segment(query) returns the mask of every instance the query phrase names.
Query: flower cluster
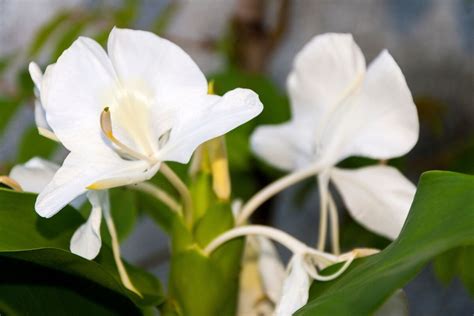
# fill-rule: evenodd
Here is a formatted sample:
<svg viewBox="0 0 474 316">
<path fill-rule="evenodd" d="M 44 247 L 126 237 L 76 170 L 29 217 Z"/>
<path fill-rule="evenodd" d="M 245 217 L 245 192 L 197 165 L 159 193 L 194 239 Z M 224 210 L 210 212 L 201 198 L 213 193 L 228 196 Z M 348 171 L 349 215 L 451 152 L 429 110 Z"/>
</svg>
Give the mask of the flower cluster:
<svg viewBox="0 0 474 316">
<path fill-rule="evenodd" d="M 257 254 L 260 278 L 270 304 L 257 306 L 253 298 L 241 294 L 240 313 L 252 313 L 260 307 L 264 314 L 290 315 L 306 303 L 312 281 L 328 281 L 341 275 L 355 258 L 373 254 L 376 250 L 359 248 L 340 255 L 337 207 L 328 183 L 333 182 L 353 218 L 373 232 L 392 239 L 397 237 L 404 223 L 416 188 L 396 169 L 385 164 L 387 160 L 409 152 L 417 141 L 419 128 L 416 108 L 402 72 L 390 54 L 385 50 L 367 67 L 361 50 L 349 34 L 325 34 L 314 37 L 297 55 L 287 82 L 293 116 L 289 122 L 275 126 L 258 126 L 251 138 L 251 148 L 258 157 L 290 174 L 264 188 L 235 212 L 237 226 L 213 240 L 203 251 L 209 255 L 228 240 L 241 236 L 248 236 L 246 252 L 253 251 Z M 101 247 L 100 227 L 103 216 L 112 238 L 112 246 L 120 276 L 125 286 L 140 295 L 131 282 L 121 260 L 107 189 L 120 186 L 142 184 L 160 172 L 173 184 L 181 195 L 183 207 L 168 199 L 162 191 L 156 195 L 186 219 L 193 206 L 187 187 L 165 163 L 171 161 L 187 164 L 198 146 L 224 134 L 257 116 L 264 109 L 257 95 L 251 90 L 237 88 L 219 97 L 208 89 L 208 81 L 193 60 L 180 48 L 171 42 L 148 32 L 114 28 L 109 35 L 106 51 L 93 39 L 82 37 L 75 41 L 43 75 L 37 64 L 30 63 L 30 73 L 36 87 L 35 118 L 39 133 L 62 144 L 69 152 L 61 166 L 36 158 L 12 169 L 9 178 L 23 190 L 38 193 L 35 209 L 42 217 L 51 217 L 69 204 L 78 207 L 88 199 L 92 207 L 88 220 L 76 230 L 71 240 L 71 252 L 91 260 L 97 256 Z M 320 196 L 320 223 L 317 249 L 303 244 L 284 232 L 270 227 L 246 224 L 249 216 L 267 199 L 291 185 L 309 177 L 317 177 Z M 376 165 L 354 169 L 339 168 L 338 163 L 351 156 L 361 156 L 381 161 Z M 216 164 L 224 177 L 215 179 L 214 188 L 219 197 L 229 198 L 228 173 L 226 164 Z M 293 254 L 285 271 L 271 240 L 276 241 L 287 247 Z M 322 269 L 337 262 L 344 262 L 338 272 L 328 276 L 318 273 Z M 332 253 L 325 252 L 328 222 L 331 224 Z M 219 156 L 222 160 L 225 154 L 219 146 Z"/>
</svg>

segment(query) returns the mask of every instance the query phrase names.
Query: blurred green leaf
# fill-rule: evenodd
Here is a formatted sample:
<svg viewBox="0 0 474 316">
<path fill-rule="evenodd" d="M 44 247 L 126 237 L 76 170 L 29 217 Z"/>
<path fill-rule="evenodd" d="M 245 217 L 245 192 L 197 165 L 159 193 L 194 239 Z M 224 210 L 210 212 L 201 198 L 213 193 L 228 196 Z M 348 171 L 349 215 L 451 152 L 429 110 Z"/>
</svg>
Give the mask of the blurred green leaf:
<svg viewBox="0 0 474 316">
<path fill-rule="evenodd" d="M 20 105 L 20 103 L 18 99 L 11 98 L 5 97 L 0 96 L 0 135 L 2 134 L 5 128 L 14 114 L 15 114 Z"/>
<path fill-rule="evenodd" d="M 130 27 L 130 24 L 136 19 L 139 8 L 139 3 L 140 5 L 141 1 L 133 0 L 124 0 L 123 2 L 123 6 L 114 12 L 114 21 L 116 26 L 119 27 Z"/>
<path fill-rule="evenodd" d="M 459 247 L 461 248 L 452 249 L 438 256 L 434 261 L 433 268 L 434 266 L 434 271 L 439 280 L 446 286 L 450 284 L 455 277 L 459 277 L 472 296 L 474 296 L 474 270 L 471 268 L 474 267 L 474 246 Z"/>
<path fill-rule="evenodd" d="M 160 282 L 150 274 L 137 268 L 127 265 L 127 269 L 132 281 L 144 297 L 139 297 L 125 288 L 120 281 L 111 250 L 107 245 L 103 244 L 99 255 L 93 262 L 68 252 L 71 235 L 84 221 L 81 215 L 75 210 L 68 206 L 51 218 L 47 219 L 39 217 L 34 210 L 36 195 L 27 193 L 20 193 L 0 188 L 0 260 L 5 257 L 26 261 L 34 265 L 54 270 L 63 275 L 61 277 L 70 288 L 78 292 L 89 291 L 93 296 L 95 288 L 102 290 L 112 291 L 123 298 L 140 306 L 148 306 L 160 304 L 163 299 Z M 87 281 L 82 289 L 74 280 L 79 278 Z M 18 268 L 8 273 L 20 274 L 24 272 Z M 46 279 L 45 287 L 53 287 L 54 283 L 49 284 Z"/>
<path fill-rule="evenodd" d="M 117 187 L 119 188 L 110 189 L 109 191 L 111 206 L 111 211 L 114 222 L 116 227 L 119 240 L 124 240 L 133 230 L 137 221 L 138 211 L 138 203 L 137 199 L 136 192 L 130 190 L 124 187 Z"/>
<path fill-rule="evenodd" d="M 57 14 L 57 15 L 41 27 L 36 34 L 32 43 L 28 51 L 31 58 L 34 58 L 39 52 L 57 29 L 73 15 L 73 12 L 68 11 L 64 11 Z"/>
<path fill-rule="evenodd" d="M 17 162 L 23 163 L 35 156 L 41 157 L 45 159 L 51 159 L 54 152 L 58 149 L 59 145 L 58 143 L 42 136 L 38 134 L 37 126 L 32 126 L 26 130 L 18 147 Z"/>
<path fill-rule="evenodd" d="M 55 44 L 54 49 L 52 55 L 52 60 L 56 61 L 64 51 L 72 45 L 72 44 L 83 32 L 92 18 L 91 16 L 83 16 L 83 17 L 70 21 L 67 25 L 63 25 L 60 36 Z"/>
<path fill-rule="evenodd" d="M 177 12 L 179 8 L 179 3 L 177 2 L 170 2 L 165 8 L 161 10 L 161 11 L 156 18 L 151 28 L 152 32 L 159 35 L 163 35 L 166 31 L 173 18 Z"/>
<path fill-rule="evenodd" d="M 326 282 L 314 282 L 311 288 L 308 304 L 298 311 L 295 315 L 369 315 L 373 313 L 398 289 L 402 287 L 413 278 L 433 257 L 452 248 L 474 244 L 474 181 L 474 177 L 450 172 L 432 171 L 422 175 L 415 198 L 404 226 L 398 238 L 389 246 L 378 254 L 355 261 L 345 273 L 334 281 Z M 333 266 L 322 272 L 325 273 L 333 272 L 337 267 Z"/>
</svg>

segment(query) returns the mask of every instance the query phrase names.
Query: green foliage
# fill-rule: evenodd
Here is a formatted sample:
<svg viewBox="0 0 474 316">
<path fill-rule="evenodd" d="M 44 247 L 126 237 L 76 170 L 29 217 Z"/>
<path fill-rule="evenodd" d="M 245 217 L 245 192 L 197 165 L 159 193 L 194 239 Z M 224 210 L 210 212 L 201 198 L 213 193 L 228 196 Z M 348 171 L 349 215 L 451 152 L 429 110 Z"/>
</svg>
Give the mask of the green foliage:
<svg viewBox="0 0 474 316">
<path fill-rule="evenodd" d="M 161 304 L 163 298 L 159 281 L 151 275 L 137 268 L 127 265 L 127 269 L 134 284 L 145 297 L 141 298 L 123 287 L 117 272 L 111 249 L 104 243 L 98 257 L 93 261 L 86 260 L 69 252 L 69 244 L 72 234 L 84 221 L 81 215 L 71 207 L 67 207 L 50 219 L 40 218 L 34 211 L 35 194 L 19 193 L 0 188 L 0 261 L 3 265 L 2 274 L 7 282 L 0 287 L 0 291 L 18 293 L 18 295 L 0 295 L 0 309 L 22 311 L 26 310 L 24 305 L 39 306 L 38 312 L 56 302 L 58 298 L 64 299 L 63 303 L 75 306 L 79 303 L 91 312 L 104 308 L 110 310 L 109 305 L 125 306 L 129 310 L 136 310 L 132 303 L 144 307 Z M 22 277 L 30 274 L 39 275 L 35 278 Z M 64 305 L 59 305 L 55 308 L 63 309 Z M 45 293 L 36 295 L 37 290 Z M 42 277 L 51 275 L 52 279 Z M 102 296 L 105 300 L 96 300 Z"/>
<path fill-rule="evenodd" d="M 20 163 L 24 163 L 36 155 L 45 159 L 51 159 L 52 156 L 59 147 L 58 143 L 42 136 L 38 132 L 36 126 L 31 126 L 24 134 L 18 147 L 18 154 L 16 160 Z"/>
<path fill-rule="evenodd" d="M 445 172 L 434 171 L 425 173 L 421 178 L 416 195 L 406 222 L 398 238 L 388 247 L 378 254 L 358 260 L 342 276 L 331 282 L 314 282 L 311 288 L 308 304 L 295 314 L 300 315 L 370 315 L 396 290 L 404 286 L 408 282 L 434 257 L 450 249 L 474 244 L 474 180 L 474 176 Z M 326 273 L 334 271 L 335 266 L 326 269 Z"/>
</svg>

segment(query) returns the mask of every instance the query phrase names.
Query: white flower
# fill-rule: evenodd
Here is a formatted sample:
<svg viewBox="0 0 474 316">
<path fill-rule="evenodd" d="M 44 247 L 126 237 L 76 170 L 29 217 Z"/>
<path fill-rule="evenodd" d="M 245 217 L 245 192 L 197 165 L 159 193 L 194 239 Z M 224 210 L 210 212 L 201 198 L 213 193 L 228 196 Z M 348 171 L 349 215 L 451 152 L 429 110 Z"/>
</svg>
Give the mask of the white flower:
<svg viewBox="0 0 474 316">
<path fill-rule="evenodd" d="M 244 89 L 235 89 L 221 97 L 207 94 L 207 82 L 199 68 L 186 53 L 173 43 L 148 32 L 113 28 L 108 40 L 107 53 L 92 39 L 82 37 L 77 40 L 60 57 L 43 79 L 41 85 L 41 102 L 46 112 L 46 120 L 57 138 L 71 152 L 53 179 L 39 195 L 35 208 L 41 216 L 50 217 L 59 211 L 66 204 L 89 189 L 103 189 L 145 181 L 155 174 L 163 161 L 188 162 L 195 148 L 205 141 L 224 134 L 261 113 L 262 105 L 254 92 Z"/>
<path fill-rule="evenodd" d="M 107 191 L 89 191 L 87 196 L 92 206 L 92 211 L 87 221 L 77 229 L 71 239 L 70 248 L 71 252 L 90 260 L 97 256 L 101 247 L 101 243 L 100 228 L 103 208 L 109 208 L 108 194 Z M 35 193 L 40 193 L 51 180 L 60 166 L 38 157 L 34 157 L 24 164 L 14 166 L 11 171 L 9 176 L 13 179 L 18 182 L 24 191 Z M 70 203 L 78 209 L 84 202 L 84 196 L 80 196 Z"/>
<path fill-rule="evenodd" d="M 361 156 L 377 159 L 389 159 L 403 155 L 412 149 L 418 138 L 419 126 L 416 108 L 402 72 L 390 54 L 385 50 L 366 68 L 364 57 L 350 34 L 326 34 L 314 37 L 296 57 L 293 70 L 287 80 L 292 109 L 292 119 L 287 123 L 276 126 L 259 127 L 252 136 L 252 148 L 256 154 L 278 168 L 293 171 L 312 165 L 320 165 L 322 170 L 319 175 L 322 204 L 327 203 L 328 183 L 331 179 L 340 192 L 351 215 L 365 227 L 377 233 L 393 239 L 397 237 L 405 220 L 416 189 L 398 170 L 388 166 L 367 167 L 356 170 L 345 170 L 334 167 L 337 163 L 350 156 Z"/>
</svg>

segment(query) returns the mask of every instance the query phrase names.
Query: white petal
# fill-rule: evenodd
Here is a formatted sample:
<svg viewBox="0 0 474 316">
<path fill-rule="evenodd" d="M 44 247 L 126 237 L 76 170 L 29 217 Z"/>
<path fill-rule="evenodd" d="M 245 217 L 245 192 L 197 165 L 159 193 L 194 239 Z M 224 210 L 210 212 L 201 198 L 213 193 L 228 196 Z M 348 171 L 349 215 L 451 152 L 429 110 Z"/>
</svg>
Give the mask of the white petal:
<svg viewBox="0 0 474 316">
<path fill-rule="evenodd" d="M 30 192 L 37 193 L 41 192 L 51 180 L 56 172 L 59 168 L 59 166 L 55 164 L 38 157 L 34 157 L 24 164 L 14 166 L 10 172 L 9 176 L 20 184 L 24 191 Z"/>
<path fill-rule="evenodd" d="M 406 295 L 403 290 L 399 289 L 375 312 L 374 316 L 408 316 L 409 314 L 408 303 Z"/>
<path fill-rule="evenodd" d="M 46 111 L 47 121 L 56 135 L 67 149 L 85 153 L 100 154 L 104 149 L 108 149 L 102 138 L 102 132 L 100 126 L 100 115 L 110 98 L 108 94 L 112 93 L 118 83 L 111 63 L 105 52 L 100 45 L 91 39 L 81 37 L 72 44 L 59 58 L 48 78 L 43 79 L 48 81 L 42 85 L 42 104 Z"/>
<path fill-rule="evenodd" d="M 221 97 L 213 95 L 208 95 L 200 99 L 195 101 L 195 106 L 185 108 L 179 115 L 178 120 L 171 131 L 170 137 L 166 145 L 162 148 L 161 157 L 162 161 L 175 161 L 183 163 L 187 163 L 195 149 L 202 143 L 215 137 L 220 136 L 241 125 L 258 115 L 262 111 L 263 106 L 258 97 L 253 91 L 246 89 L 234 89 Z"/>
<path fill-rule="evenodd" d="M 109 35 L 108 44 L 108 52 L 120 80 L 123 85 L 132 84 L 137 85 L 143 84 L 149 87 L 153 90 L 153 95 L 158 105 L 163 99 L 167 99 L 171 96 L 178 97 L 184 94 L 194 94 L 203 95 L 207 93 L 207 83 L 206 79 L 201 71 L 188 54 L 175 44 L 150 32 L 135 30 L 114 28 Z"/>
<path fill-rule="evenodd" d="M 29 72 L 34 84 L 36 88 L 40 90 L 41 88 L 41 84 L 43 76 L 43 74 L 41 70 L 37 64 L 33 62 L 30 62 L 29 67 Z"/>
<path fill-rule="evenodd" d="M 90 191 L 87 195 L 92 206 L 92 209 L 89 217 L 87 221 L 77 229 L 72 237 L 70 244 L 70 248 L 71 252 L 89 260 L 94 259 L 98 254 L 100 252 L 101 244 L 100 228 L 102 216 L 102 210 L 107 207 L 109 207 L 108 191 L 95 191 L 97 192 Z"/>
<path fill-rule="evenodd" d="M 336 162 L 350 156 L 363 156 L 378 159 L 387 159 L 403 155 L 412 149 L 418 139 L 419 127 L 417 111 L 404 77 L 399 67 L 387 51 L 383 51 L 370 65 L 361 88 L 356 95 L 345 103 L 330 119 L 326 126 L 321 142 L 327 159 Z"/>
<path fill-rule="evenodd" d="M 311 280 L 303 265 L 303 257 L 299 255 L 295 255 L 291 260 L 290 265 L 290 272 L 284 282 L 281 299 L 276 307 L 275 314 L 277 316 L 289 316 L 306 304 L 308 299 Z"/>
<path fill-rule="evenodd" d="M 155 174 L 159 165 L 152 168 L 145 161 L 127 161 L 110 155 L 106 156 L 102 156 L 86 157 L 76 153 L 72 152 L 68 156 L 52 180 L 39 195 L 36 202 L 35 208 L 38 214 L 44 217 L 51 217 L 77 197 L 87 191 L 87 187 L 93 185 L 93 189 L 103 189 L 123 185 L 131 184 L 147 180 Z"/>
<path fill-rule="evenodd" d="M 259 257 L 258 264 L 263 287 L 264 292 L 273 303 L 277 303 L 281 296 L 283 283 L 285 278 L 285 270 L 274 245 L 268 238 L 259 236 L 256 237 L 259 247 Z"/>
<path fill-rule="evenodd" d="M 294 170 L 307 165 L 312 161 L 314 154 L 314 134 L 311 133 L 311 127 L 301 122 L 292 121 L 284 124 L 269 126 L 260 126 L 251 134 L 251 147 L 253 152 L 262 159 L 276 167 L 283 170 Z"/>
<path fill-rule="evenodd" d="M 346 170 L 337 168 L 331 169 L 331 178 L 341 194 L 345 204 L 348 210 L 355 220 L 371 231 L 389 238 L 394 239 L 398 236 L 407 216 L 417 188 L 395 168 L 387 166 L 378 165 L 352 170 Z"/>
<path fill-rule="evenodd" d="M 314 126 L 319 126 L 327 111 L 336 106 L 353 89 L 358 85 L 365 71 L 365 59 L 360 49 L 354 41 L 351 34 L 342 34 L 328 33 L 314 37 L 310 42 L 308 42 L 295 58 L 294 69 L 288 78 L 287 85 L 291 101 L 293 116 L 299 118 L 306 118 L 310 116 Z"/>
</svg>

